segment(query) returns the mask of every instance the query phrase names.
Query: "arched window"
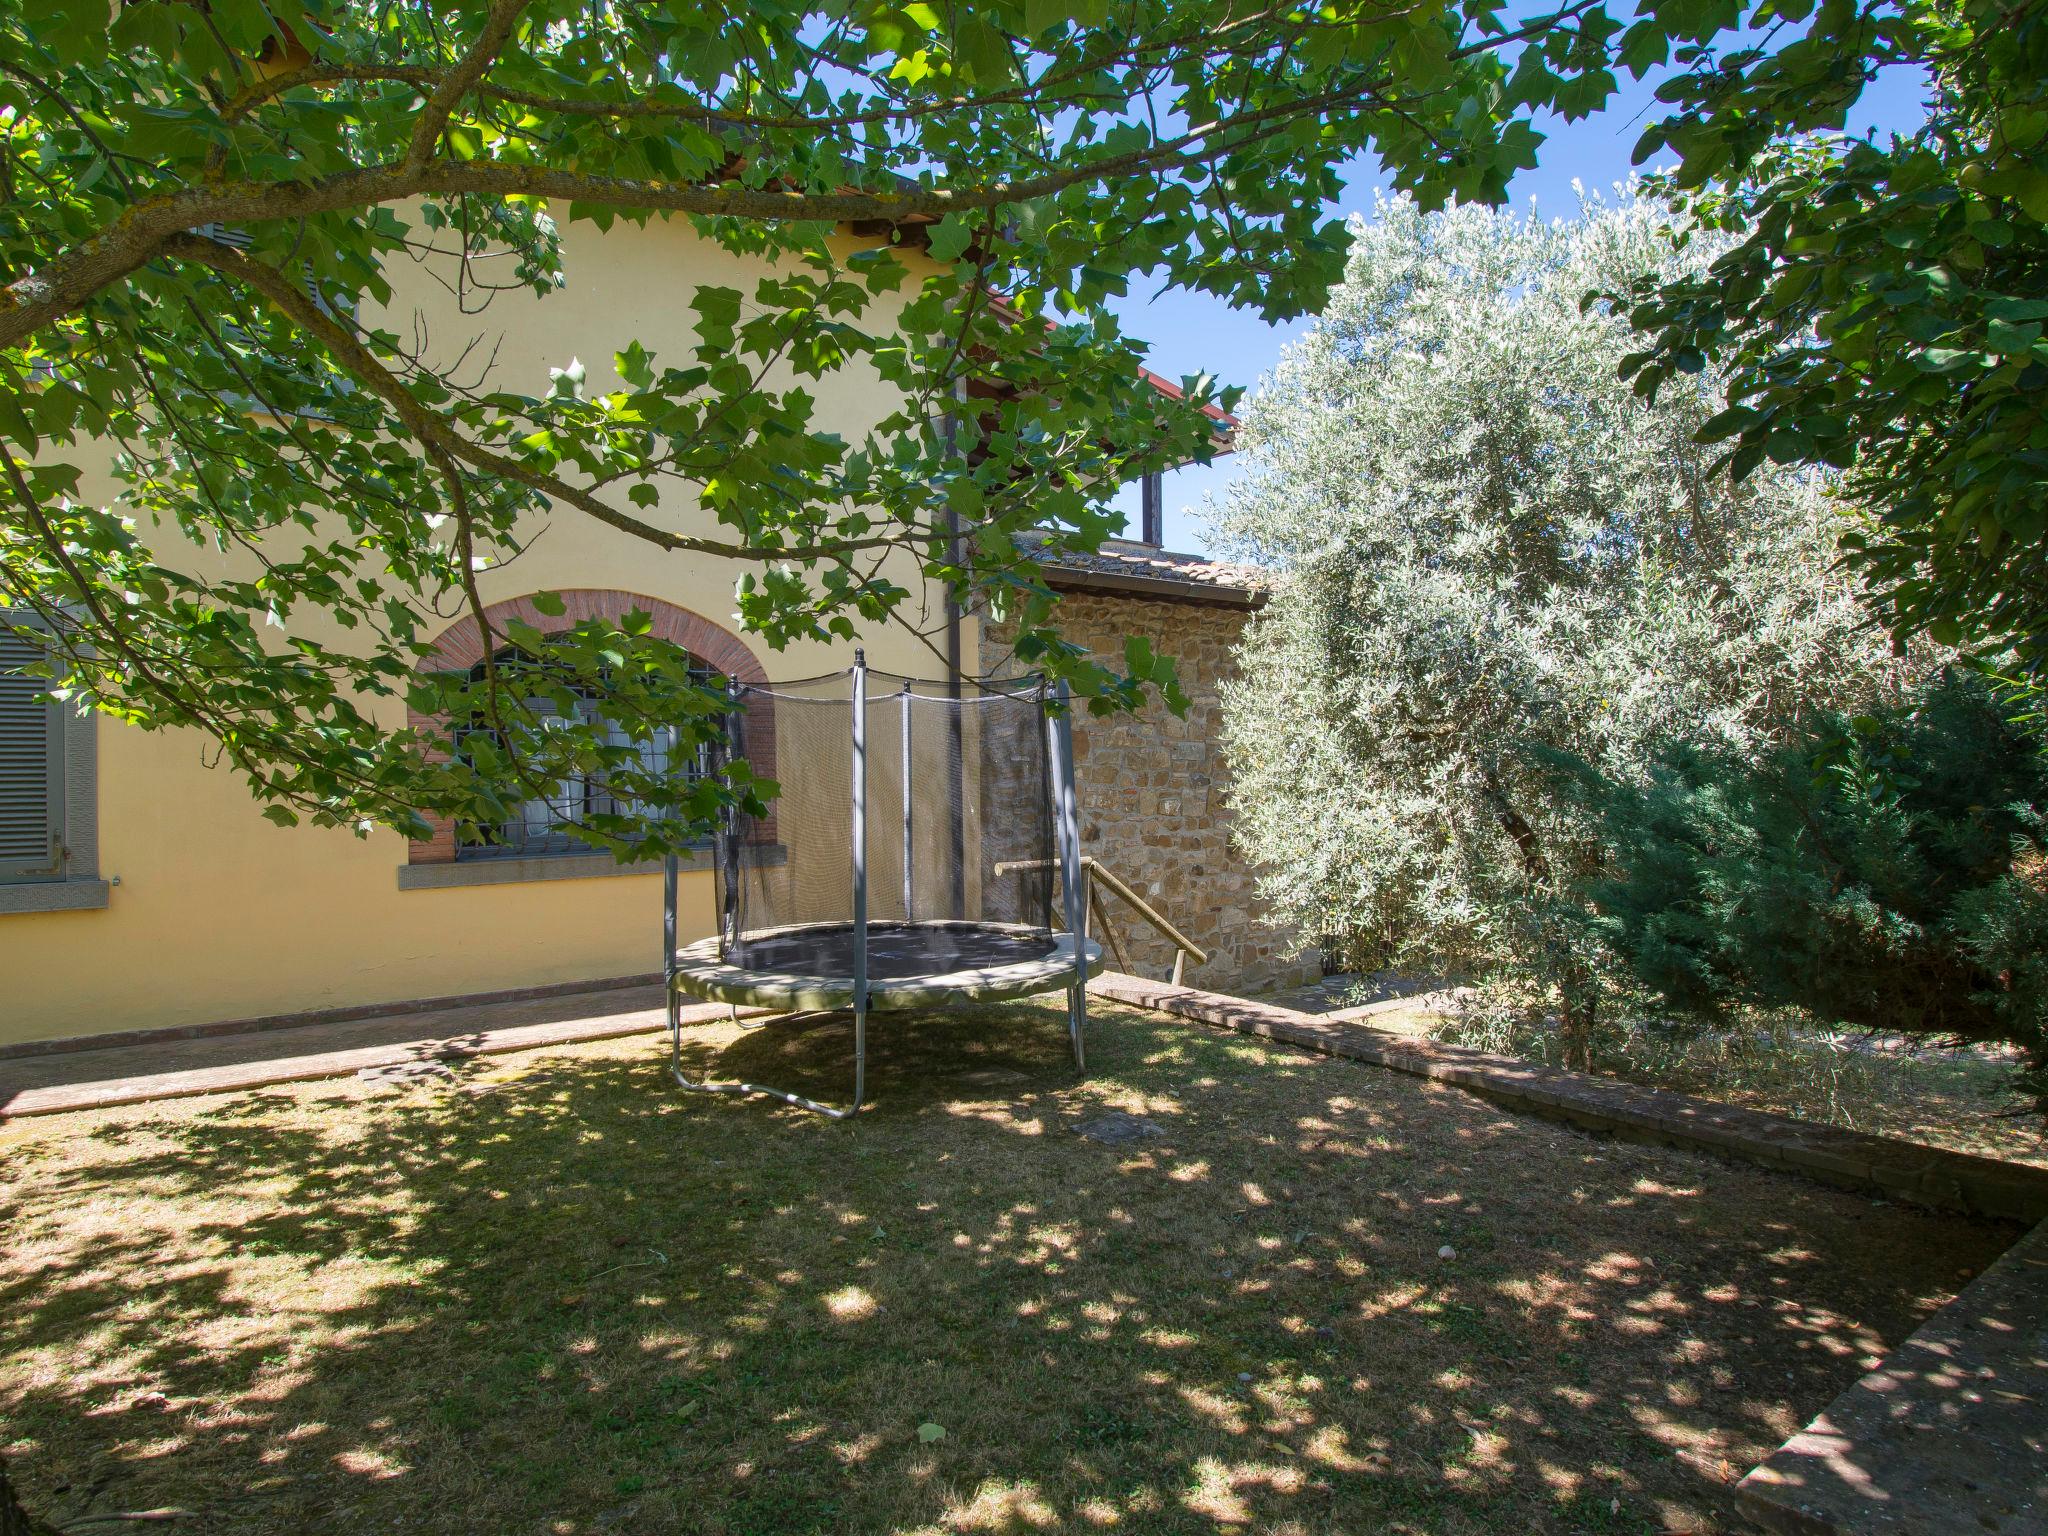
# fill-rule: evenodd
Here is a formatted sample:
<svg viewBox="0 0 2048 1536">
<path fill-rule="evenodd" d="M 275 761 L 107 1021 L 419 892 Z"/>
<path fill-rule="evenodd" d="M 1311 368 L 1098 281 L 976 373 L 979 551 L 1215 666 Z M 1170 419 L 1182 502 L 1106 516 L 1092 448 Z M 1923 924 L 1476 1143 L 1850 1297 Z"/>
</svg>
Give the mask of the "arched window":
<svg viewBox="0 0 2048 1536">
<path fill-rule="evenodd" d="M 485 632 L 503 634 L 506 625 L 520 621 L 544 633 L 591 617 L 616 622 L 637 611 L 651 617 L 653 635 L 677 645 L 702 664 L 705 676 L 758 685 L 767 682 L 760 660 L 738 636 L 704 616 L 655 597 L 622 589 L 556 588 L 555 601 L 544 614 L 529 595 L 492 602 L 485 611 L 489 630 L 472 614 L 450 624 L 431 644 L 439 669 L 473 675 L 483 655 Z M 400 885 L 420 889 L 494 881 L 493 859 L 506 868 L 505 879 L 535 878 L 537 871 L 514 856 L 585 855 L 563 858 L 561 869 L 587 875 L 594 848 L 563 829 L 563 824 L 588 814 L 601 786 L 565 782 L 521 809 L 520 817 L 501 826 L 459 836 L 453 822 L 431 819 L 429 835 L 410 842 Z M 775 720 L 765 700 L 749 720 L 749 739 L 773 762 Z M 408 724 L 439 738 L 451 723 L 409 708 Z M 434 878 L 432 867 L 459 861 L 471 867 L 461 879 Z"/>
<path fill-rule="evenodd" d="M 572 826 L 589 816 L 631 811 L 605 784 L 582 774 L 554 781 L 545 793 L 521 802 L 510 820 L 474 829 L 470 839 L 458 841 L 455 851 L 457 860 L 591 853 L 594 846 L 576 835 Z M 547 730 L 553 721 L 605 725 L 600 699 L 587 687 L 572 686 L 573 707 L 565 715 L 558 685 L 524 697 L 537 730 Z M 669 727 L 638 746 L 644 766 L 649 772 L 678 771 L 687 782 L 708 771 L 704 749 L 698 747 L 691 761 L 675 764 L 675 732 Z M 493 657 L 501 686 L 516 686 L 520 671 L 534 672 L 536 663 L 514 647 Z M 724 687 L 725 676 L 693 654 L 688 676 L 693 683 Z M 496 729 L 479 721 L 454 732 L 458 752 L 474 736 L 499 737 Z M 612 745 L 631 745 L 629 733 L 614 727 L 606 736 Z M 484 681 L 485 666 L 481 661 L 469 670 L 472 683 Z"/>
</svg>

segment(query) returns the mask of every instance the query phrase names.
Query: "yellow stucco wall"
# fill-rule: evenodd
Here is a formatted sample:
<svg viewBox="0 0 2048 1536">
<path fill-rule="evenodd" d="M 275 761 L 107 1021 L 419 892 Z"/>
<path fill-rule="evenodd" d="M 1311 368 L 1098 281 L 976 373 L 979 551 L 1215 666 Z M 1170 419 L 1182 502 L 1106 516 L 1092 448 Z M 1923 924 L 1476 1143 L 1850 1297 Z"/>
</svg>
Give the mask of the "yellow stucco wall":
<svg viewBox="0 0 2048 1536">
<path fill-rule="evenodd" d="M 105 910 L 0 915 L 0 1044 L 648 973 L 660 967 L 661 882 L 658 873 L 411 891 L 397 888 L 407 846 L 395 834 L 271 826 L 233 774 L 206 766 L 205 743 L 194 733 L 145 734 L 103 719 L 99 724 L 99 871 L 116 884 Z M 568 288 L 543 300 L 504 293 L 478 318 L 459 316 L 452 297 L 419 270 L 393 273 L 402 287 L 383 323 L 405 335 L 421 320 L 433 355 L 448 359 L 479 331 L 498 349 L 497 379 L 517 388 L 544 390 L 549 369 L 580 357 L 594 389 L 612 388 L 611 353 L 636 335 L 669 361 L 691 352 L 689 297 L 697 282 L 724 282 L 747 290 L 766 267 L 728 256 L 679 224 L 566 229 Z M 481 580 L 486 602 L 548 588 L 612 588 L 675 603 L 736 631 L 732 595 L 740 564 L 660 552 L 567 511 L 527 556 Z M 883 414 L 890 400 L 870 374 L 851 373 L 805 384 L 820 398 L 820 422 L 852 438 Z M 799 646 L 778 654 L 747 637 L 771 679 L 815 675 L 850 663 L 851 647 Z M 873 666 L 929 676 L 934 661 L 904 632 L 879 631 L 863 638 Z M 685 874 L 681 924 L 686 940 L 712 931 L 711 876 Z M 713 531 L 709 514 L 671 499 L 649 515 L 675 528 Z"/>
</svg>

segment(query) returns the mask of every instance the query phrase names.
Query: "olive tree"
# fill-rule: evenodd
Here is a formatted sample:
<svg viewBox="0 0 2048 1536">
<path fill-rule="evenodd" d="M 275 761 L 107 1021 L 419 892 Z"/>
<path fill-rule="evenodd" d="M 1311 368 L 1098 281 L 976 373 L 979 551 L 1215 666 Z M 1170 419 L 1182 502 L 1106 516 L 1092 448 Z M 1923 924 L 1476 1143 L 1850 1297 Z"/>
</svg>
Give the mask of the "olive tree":
<svg viewBox="0 0 2048 1536">
<path fill-rule="evenodd" d="M 1400 197 L 1355 224 L 1346 277 L 1318 322 L 1246 404 L 1239 440 L 1248 471 L 1211 517 L 1228 546 L 1273 568 L 1275 591 L 1242 645 L 1242 677 L 1225 694 L 1225 717 L 1242 838 L 1268 871 L 1264 888 L 1281 912 L 1363 961 L 1478 971 L 1502 968 L 1552 985 L 1582 1054 L 1598 989 L 1581 882 L 1598 865 L 1598 845 L 1558 787 L 1546 754 L 1567 753 L 1626 780 L 1677 737 L 1759 752 L 1810 706 L 1876 696 L 1903 670 L 1833 564 L 1840 510 L 1819 475 L 1774 467 L 1733 482 L 1696 433 L 1725 403 L 1711 371 L 1675 379 L 1648 403 L 1617 375 L 1632 338 L 1627 318 L 1582 296 L 1648 274 L 1670 282 L 1712 260 L 1715 241 L 1698 233 L 1681 249 L 1662 204 L 1628 195 L 1555 223 L 1464 205 L 1431 215 Z"/>
</svg>

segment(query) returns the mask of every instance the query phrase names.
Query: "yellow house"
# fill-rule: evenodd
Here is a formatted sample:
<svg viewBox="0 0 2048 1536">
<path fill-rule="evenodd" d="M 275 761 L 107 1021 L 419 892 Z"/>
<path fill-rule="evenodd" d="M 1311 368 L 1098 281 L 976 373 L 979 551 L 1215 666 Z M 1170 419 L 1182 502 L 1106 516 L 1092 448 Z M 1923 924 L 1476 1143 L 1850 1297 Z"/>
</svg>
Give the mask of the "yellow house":
<svg viewBox="0 0 2048 1536">
<path fill-rule="evenodd" d="M 33 702 L 34 687 L 0 657 L 0 1047 L 115 1032 L 173 1030 L 424 1000 L 510 994 L 655 973 L 660 967 L 661 878 L 652 865 L 627 866 L 536 826 L 494 848 L 458 847 L 448 831 L 428 841 L 309 827 L 282 830 L 264 820 L 236 776 L 213 765 L 206 740 L 191 732 L 150 733 Z M 566 288 L 542 300 L 523 291 L 500 294 L 480 318 L 461 314 L 450 290 L 420 270 L 401 274 L 388 312 L 363 318 L 411 334 L 416 320 L 432 351 L 453 355 L 487 326 L 501 378 L 543 388 L 551 370 L 580 359 L 594 389 L 611 388 L 610 359 L 631 338 L 670 359 L 693 351 L 687 295 L 701 282 L 750 288 L 767 267 L 721 250 L 679 221 L 598 232 L 586 223 L 564 224 Z M 847 665 L 852 646 L 796 645 L 777 653 L 741 633 L 732 612 L 736 565 L 699 556 L 660 556 L 629 536 L 579 518 L 508 566 L 481 574 L 482 593 L 494 616 L 540 617 L 524 605 L 536 589 L 561 593 L 573 617 L 643 610 L 716 672 L 756 681 L 812 676 Z M 853 438 L 881 419 L 892 401 L 876 377 L 849 370 L 817 382 L 821 423 Z M 920 676 L 934 669 L 928 651 L 898 630 L 862 635 L 872 666 Z M 685 870 L 680 921 L 686 939 L 714 929 L 709 865 Z M 476 626 L 465 618 L 449 623 L 439 642 L 451 668 L 479 660 Z M 650 514 L 682 531 L 711 522 L 698 507 L 666 504 Z M 984 656 L 976 619 L 960 615 L 960 654 L 971 671 Z"/>
</svg>

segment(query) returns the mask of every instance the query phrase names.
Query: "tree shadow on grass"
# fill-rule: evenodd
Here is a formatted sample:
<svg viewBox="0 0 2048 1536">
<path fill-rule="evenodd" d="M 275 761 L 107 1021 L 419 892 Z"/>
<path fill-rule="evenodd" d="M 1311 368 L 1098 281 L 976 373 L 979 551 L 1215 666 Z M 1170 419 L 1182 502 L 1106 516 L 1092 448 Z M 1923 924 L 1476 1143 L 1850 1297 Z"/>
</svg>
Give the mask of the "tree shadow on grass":
<svg viewBox="0 0 2048 1536">
<path fill-rule="evenodd" d="M 382 1096 L 331 1084 L 38 1123 L 8 1138 L 0 1377 L 15 1473 L 32 1499 L 70 1517 L 179 1506 L 219 1531 L 833 1531 L 1090 1529 L 1438 1532 L 1709 1529 L 1725 1503 L 1718 1488 L 1816 1411 L 2010 1240 L 2007 1230 L 1899 1208 L 1671 1151 L 1606 1144 L 1411 1080 L 1119 1010 L 1096 1010 L 1088 1079 L 1074 1075 L 1056 1005 L 883 1017 L 870 1032 L 872 1113 L 841 1125 L 766 1102 L 681 1096 L 648 1039 L 478 1065 L 455 1085 Z M 831 1018 L 746 1033 L 692 1032 L 689 1068 L 842 1099 L 850 1076 L 850 1029 Z M 1070 1134 L 1106 1106 L 1148 1116 L 1165 1134 L 1115 1149 Z"/>
</svg>

